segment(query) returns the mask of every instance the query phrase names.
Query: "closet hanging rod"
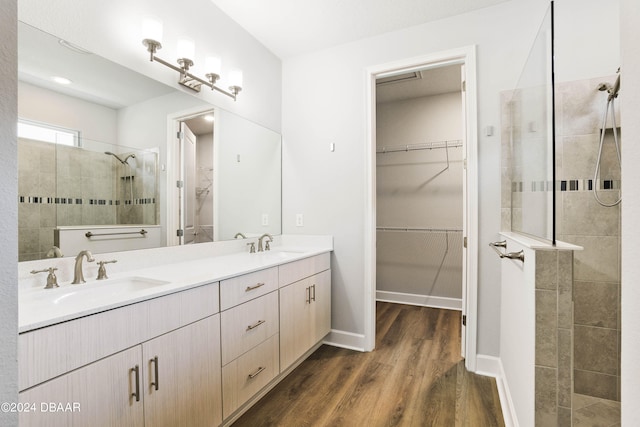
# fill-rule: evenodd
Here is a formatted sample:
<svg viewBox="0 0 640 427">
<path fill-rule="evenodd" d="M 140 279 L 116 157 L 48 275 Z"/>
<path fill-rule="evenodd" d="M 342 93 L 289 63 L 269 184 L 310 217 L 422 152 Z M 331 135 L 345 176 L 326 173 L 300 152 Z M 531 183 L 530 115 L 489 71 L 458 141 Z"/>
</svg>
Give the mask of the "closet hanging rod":
<svg viewBox="0 0 640 427">
<path fill-rule="evenodd" d="M 399 146 L 385 147 L 376 150 L 376 153 L 387 154 L 385 153 L 398 152 L 421 150 L 427 150 L 443 148 L 447 148 L 462 147 L 462 140 L 449 140 L 445 141 L 433 142 L 425 143 L 411 144 Z"/>
<path fill-rule="evenodd" d="M 462 229 L 448 228 L 438 228 L 416 227 L 376 227 L 377 231 L 385 231 L 408 232 L 462 232 Z"/>
</svg>

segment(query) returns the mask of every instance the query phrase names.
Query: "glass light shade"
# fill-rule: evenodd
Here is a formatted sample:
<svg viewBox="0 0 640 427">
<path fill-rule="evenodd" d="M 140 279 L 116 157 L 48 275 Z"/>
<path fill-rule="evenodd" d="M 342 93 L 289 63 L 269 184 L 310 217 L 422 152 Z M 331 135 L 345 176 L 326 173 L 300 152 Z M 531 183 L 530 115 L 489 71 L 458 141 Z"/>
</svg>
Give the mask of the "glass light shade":
<svg viewBox="0 0 640 427">
<path fill-rule="evenodd" d="M 219 75 L 221 74 L 221 62 L 220 58 L 210 56 L 205 58 L 205 72 L 207 73 L 211 73 Z"/>
<path fill-rule="evenodd" d="M 143 39 L 147 39 L 154 40 L 161 43 L 163 34 L 163 22 L 153 17 L 144 17 L 142 25 Z"/>
<path fill-rule="evenodd" d="M 240 70 L 231 70 L 229 73 L 229 82 L 230 86 L 236 86 L 241 88 L 243 83 L 243 72 Z"/>
<path fill-rule="evenodd" d="M 193 60 L 195 56 L 195 46 L 193 41 L 189 39 L 180 39 L 177 43 L 177 57 L 180 59 L 188 59 Z"/>
</svg>

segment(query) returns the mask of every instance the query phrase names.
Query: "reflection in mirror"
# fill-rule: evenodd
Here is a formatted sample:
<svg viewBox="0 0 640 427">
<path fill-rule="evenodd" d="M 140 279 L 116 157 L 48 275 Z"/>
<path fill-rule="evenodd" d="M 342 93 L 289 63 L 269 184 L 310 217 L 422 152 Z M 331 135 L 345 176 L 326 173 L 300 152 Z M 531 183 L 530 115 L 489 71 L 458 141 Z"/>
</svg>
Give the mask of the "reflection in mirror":
<svg viewBox="0 0 640 427">
<path fill-rule="evenodd" d="M 78 245 L 86 250 L 91 246 L 96 253 L 179 243 L 172 238 L 179 227 L 174 224 L 172 211 L 180 209 L 174 196 L 179 165 L 167 161 L 175 158 L 176 135 L 168 130 L 182 110 L 216 111 L 215 131 L 203 138 L 193 164 L 187 168 L 192 172 L 193 212 L 198 216 L 191 243 L 234 238 L 237 231 L 247 234 L 281 234 L 281 162 L 280 135 L 242 118 L 204 103 L 197 97 L 172 88 L 76 47 L 61 42 L 58 38 L 23 23 L 19 23 L 18 39 L 19 78 L 18 111 L 22 123 L 54 129 L 54 141 L 48 142 L 30 133 L 19 138 L 19 259 L 23 261 L 45 257 L 56 243 L 64 245 L 64 238 L 71 230 L 80 235 Z M 61 248 L 65 256 L 77 254 L 75 245 Z M 64 133 L 71 142 L 64 147 L 60 136 Z M 65 77 L 63 86 L 51 77 Z M 115 237 L 108 237 L 109 231 L 117 232 Z M 91 239 L 84 235 L 91 231 Z"/>
<path fill-rule="evenodd" d="M 54 246 L 64 249 L 63 254 L 71 255 L 77 253 L 86 243 L 95 245 L 96 237 L 92 242 L 83 235 L 89 231 L 95 233 L 117 232 L 118 244 L 107 245 L 105 239 L 97 239 L 103 251 L 118 250 L 122 247 L 129 249 L 140 249 L 160 245 L 160 231 L 158 226 L 157 183 L 158 150 L 143 150 L 113 145 L 95 141 L 81 140 L 83 147 L 63 145 L 36 139 L 18 138 L 19 198 L 19 261 L 45 258 Z M 127 233 L 129 228 L 145 229 L 144 239 L 133 240 Z"/>
</svg>

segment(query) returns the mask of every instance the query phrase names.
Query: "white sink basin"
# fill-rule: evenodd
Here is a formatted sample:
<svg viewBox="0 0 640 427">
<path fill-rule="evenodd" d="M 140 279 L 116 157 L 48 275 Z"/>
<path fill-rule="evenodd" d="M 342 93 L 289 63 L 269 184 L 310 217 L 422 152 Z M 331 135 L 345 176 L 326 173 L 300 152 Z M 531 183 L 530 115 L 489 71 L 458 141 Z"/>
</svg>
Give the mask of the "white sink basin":
<svg viewBox="0 0 640 427">
<path fill-rule="evenodd" d="M 59 288 L 48 290 L 42 289 L 34 290 L 24 295 L 23 301 L 36 302 L 42 304 L 50 304 L 58 306 L 74 305 L 79 304 L 90 304 L 98 302 L 109 302 L 112 298 L 120 296 L 124 294 L 129 294 L 170 283 L 170 282 L 135 276 L 133 277 L 128 277 L 109 279 L 101 281 L 92 281 L 84 284 L 76 285 L 65 285 Z"/>
</svg>

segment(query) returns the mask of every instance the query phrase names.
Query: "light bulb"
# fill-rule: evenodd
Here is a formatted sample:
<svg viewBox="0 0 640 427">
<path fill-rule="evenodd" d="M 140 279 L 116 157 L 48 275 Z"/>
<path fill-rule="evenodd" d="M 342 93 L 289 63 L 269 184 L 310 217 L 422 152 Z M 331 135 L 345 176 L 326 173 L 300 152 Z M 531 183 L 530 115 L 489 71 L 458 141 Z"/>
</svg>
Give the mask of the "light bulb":
<svg viewBox="0 0 640 427">
<path fill-rule="evenodd" d="M 205 58 L 205 72 L 213 74 L 220 75 L 221 71 L 221 62 L 220 58 L 211 56 Z"/>
<path fill-rule="evenodd" d="M 242 88 L 243 80 L 243 74 L 241 70 L 231 70 L 229 73 L 229 80 L 230 86 L 235 87 Z"/>
<path fill-rule="evenodd" d="M 163 31 L 163 25 L 162 21 L 154 17 L 148 16 L 143 19 L 142 28 L 143 34 L 143 38 L 153 40 L 159 43 L 163 42 L 162 41 Z"/>
<path fill-rule="evenodd" d="M 195 46 L 193 41 L 185 38 L 178 40 L 177 45 L 177 55 L 179 59 L 188 59 L 193 61 L 195 54 Z"/>
</svg>

